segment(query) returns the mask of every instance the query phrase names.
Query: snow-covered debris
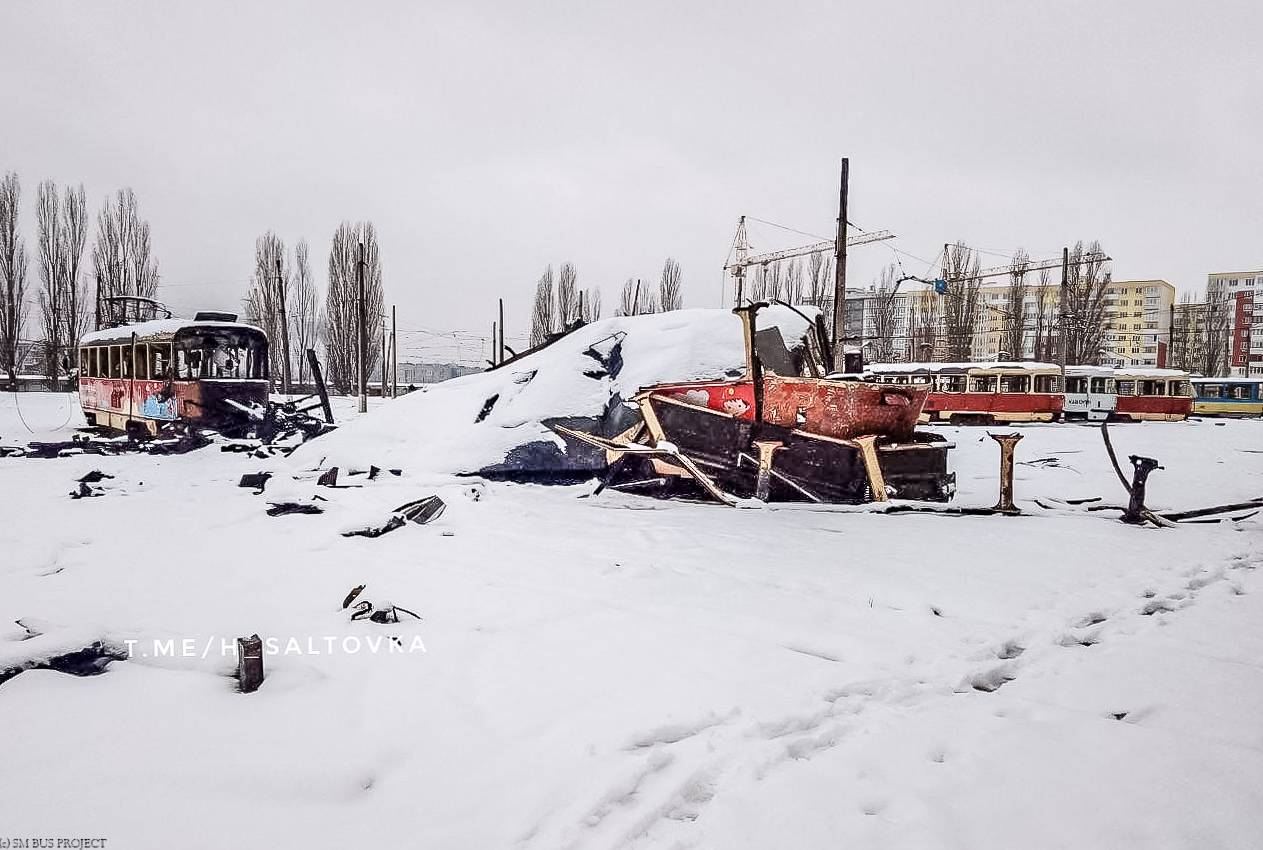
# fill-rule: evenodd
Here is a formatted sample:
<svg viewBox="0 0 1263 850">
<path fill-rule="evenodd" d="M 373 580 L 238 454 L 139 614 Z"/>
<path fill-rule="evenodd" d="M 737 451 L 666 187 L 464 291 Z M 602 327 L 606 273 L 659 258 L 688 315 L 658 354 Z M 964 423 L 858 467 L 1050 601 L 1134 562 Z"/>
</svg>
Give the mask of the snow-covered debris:
<svg viewBox="0 0 1263 850">
<path fill-rule="evenodd" d="M 633 424 L 635 415 L 622 403 L 643 388 L 657 383 L 736 377 L 744 370 L 745 356 L 741 321 L 728 310 L 692 309 L 659 314 L 605 319 L 586 326 L 539 351 L 493 371 L 456 378 L 403 397 L 369 415 L 356 419 L 294 453 L 300 465 L 366 463 L 405 468 L 411 472 L 468 473 L 590 471 L 605 465 L 602 452 L 569 450 L 548 426 L 556 423 L 611 435 Z M 810 325 L 802 316 L 787 308 L 774 306 L 759 313 L 759 328 L 777 327 L 791 348 L 804 337 Z"/>
</svg>

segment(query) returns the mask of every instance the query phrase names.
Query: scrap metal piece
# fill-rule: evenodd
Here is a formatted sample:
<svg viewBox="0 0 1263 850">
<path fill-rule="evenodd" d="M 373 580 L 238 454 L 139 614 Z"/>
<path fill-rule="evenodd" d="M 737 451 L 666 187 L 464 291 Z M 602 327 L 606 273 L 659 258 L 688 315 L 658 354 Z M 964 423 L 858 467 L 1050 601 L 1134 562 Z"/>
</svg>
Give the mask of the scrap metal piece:
<svg viewBox="0 0 1263 850">
<path fill-rule="evenodd" d="M 702 486 L 712 497 L 726 505 L 735 506 L 737 500 L 721 490 L 709 476 L 698 467 L 696 463 L 682 453 L 670 442 L 661 440 L 657 446 L 648 446 L 634 443 L 624 444 L 559 425 L 553 425 L 553 430 L 587 443 L 595 447 L 616 453 L 638 455 L 648 457 L 667 457 L 680 466 Z M 652 434 L 655 429 L 656 418 L 651 422 L 646 421 Z"/>
<path fill-rule="evenodd" d="M 1134 468 L 1134 475 L 1130 489 L 1131 497 L 1128 508 L 1121 519 L 1130 524 L 1140 524 L 1147 520 L 1156 521 L 1153 514 L 1145 507 L 1144 502 L 1147 478 L 1154 470 L 1163 468 L 1156 459 L 1142 456 L 1132 455 L 1128 457 Z"/>
<path fill-rule="evenodd" d="M 250 638 L 237 638 L 238 662 L 236 676 L 238 683 L 238 688 L 241 693 L 250 693 L 256 691 L 261 685 L 264 679 L 263 658 L 263 641 L 256 632 Z"/>
<path fill-rule="evenodd" d="M 348 608 L 352 602 L 353 602 L 366 587 L 364 583 L 353 588 L 344 599 L 341 607 L 344 609 Z"/>
<path fill-rule="evenodd" d="M 1014 456 L 1015 446 L 1024 436 L 1018 433 L 1002 434 L 987 434 L 1000 445 L 1000 491 L 999 500 L 992 510 L 1003 514 L 1016 515 L 1022 512 L 1016 507 L 1013 500 Z"/>
<path fill-rule="evenodd" d="M 755 441 L 754 444 L 757 448 L 759 453 L 758 462 L 758 474 L 755 497 L 759 500 L 765 502 L 769 500 L 771 477 L 771 470 L 774 452 L 783 447 L 783 443 L 774 441 Z"/>
<path fill-rule="evenodd" d="M 875 445 L 879 437 L 875 435 L 865 435 L 853 438 L 852 442 L 860 449 L 873 495 L 874 501 L 881 502 L 889 501 L 889 496 L 883 474 L 881 470 Z"/>
</svg>

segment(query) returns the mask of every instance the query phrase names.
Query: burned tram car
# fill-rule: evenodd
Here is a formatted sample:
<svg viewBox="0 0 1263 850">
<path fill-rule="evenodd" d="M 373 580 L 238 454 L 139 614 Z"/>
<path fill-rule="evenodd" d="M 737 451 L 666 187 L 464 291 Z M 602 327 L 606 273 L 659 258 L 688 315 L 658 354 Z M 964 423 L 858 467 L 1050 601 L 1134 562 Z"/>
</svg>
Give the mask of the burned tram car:
<svg viewBox="0 0 1263 850">
<path fill-rule="evenodd" d="M 169 422 L 220 428 L 230 427 L 243 419 L 242 407 L 266 404 L 268 391 L 268 339 L 258 327 L 236 322 L 232 314 L 199 314 L 194 320 L 162 319 L 100 330 L 83 336 L 78 351 L 80 403 L 89 424 L 137 436 L 154 435 Z"/>
</svg>

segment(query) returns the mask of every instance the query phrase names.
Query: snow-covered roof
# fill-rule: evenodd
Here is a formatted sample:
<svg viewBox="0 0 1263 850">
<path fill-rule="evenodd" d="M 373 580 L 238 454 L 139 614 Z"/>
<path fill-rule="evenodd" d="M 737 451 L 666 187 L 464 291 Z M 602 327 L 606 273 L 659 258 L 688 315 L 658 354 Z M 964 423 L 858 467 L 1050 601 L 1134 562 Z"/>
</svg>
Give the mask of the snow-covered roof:
<svg viewBox="0 0 1263 850">
<path fill-rule="evenodd" d="M 80 340 L 80 344 L 130 340 L 134 333 L 138 339 L 173 334 L 180 330 L 192 328 L 225 329 L 248 329 L 263 332 L 255 326 L 233 322 L 209 321 L 196 321 L 188 319 L 173 318 L 156 320 L 104 329 L 85 334 Z"/>
<path fill-rule="evenodd" d="M 919 372 L 940 372 L 963 371 L 971 369 L 983 369 L 988 370 L 1011 369 L 1027 371 L 1059 370 L 1058 364 L 1028 361 L 992 361 L 990 362 L 966 362 L 944 363 L 935 362 L 889 363 L 870 363 L 865 370 L 869 372 L 904 373 Z"/>
</svg>

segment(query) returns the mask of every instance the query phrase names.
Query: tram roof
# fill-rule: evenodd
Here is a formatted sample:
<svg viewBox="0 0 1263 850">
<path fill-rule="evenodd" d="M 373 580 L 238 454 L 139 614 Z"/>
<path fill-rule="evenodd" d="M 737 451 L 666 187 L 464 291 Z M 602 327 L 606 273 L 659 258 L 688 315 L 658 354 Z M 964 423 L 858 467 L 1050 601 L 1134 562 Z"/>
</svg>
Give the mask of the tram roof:
<svg viewBox="0 0 1263 850">
<path fill-rule="evenodd" d="M 134 333 L 138 339 L 145 339 L 157 336 L 169 336 L 186 329 L 247 329 L 264 333 L 260 328 L 245 323 L 214 321 L 196 321 L 188 319 L 162 319 L 98 330 L 84 335 L 80 340 L 80 345 L 87 344 L 120 341 L 130 341 Z"/>
<path fill-rule="evenodd" d="M 958 371 L 962 372 L 972 369 L 1010 369 L 1026 371 L 1060 370 L 1058 364 L 1032 361 L 991 361 L 989 362 L 922 362 L 900 363 L 871 363 L 866 366 L 867 372 L 902 373 Z"/>
</svg>

